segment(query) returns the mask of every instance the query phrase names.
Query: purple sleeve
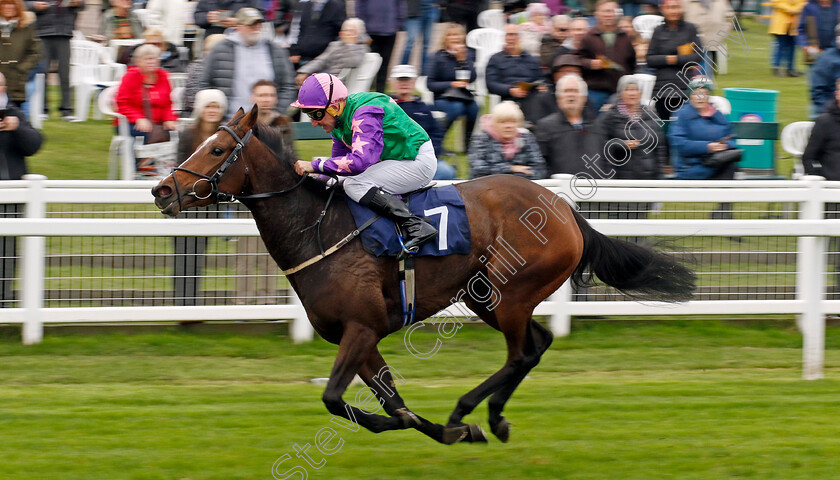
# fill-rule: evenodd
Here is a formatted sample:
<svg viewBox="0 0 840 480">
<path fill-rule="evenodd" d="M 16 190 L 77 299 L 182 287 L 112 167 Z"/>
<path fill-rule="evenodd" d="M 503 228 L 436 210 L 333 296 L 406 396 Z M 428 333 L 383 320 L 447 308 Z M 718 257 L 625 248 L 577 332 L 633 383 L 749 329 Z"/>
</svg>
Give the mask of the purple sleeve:
<svg viewBox="0 0 840 480">
<path fill-rule="evenodd" d="M 342 157 L 346 155 L 351 152 L 350 148 L 347 146 L 340 140 L 333 138 L 332 152 L 331 155 L 333 157 Z"/>
<path fill-rule="evenodd" d="M 323 173 L 327 172 L 339 175 L 357 175 L 379 161 L 384 148 L 383 135 L 383 126 L 384 110 L 380 107 L 369 106 L 357 109 L 351 119 L 351 127 L 352 145 L 349 147 L 334 139 L 333 150 L 333 157 L 325 160 L 312 160 L 312 166 L 315 171 Z"/>
</svg>

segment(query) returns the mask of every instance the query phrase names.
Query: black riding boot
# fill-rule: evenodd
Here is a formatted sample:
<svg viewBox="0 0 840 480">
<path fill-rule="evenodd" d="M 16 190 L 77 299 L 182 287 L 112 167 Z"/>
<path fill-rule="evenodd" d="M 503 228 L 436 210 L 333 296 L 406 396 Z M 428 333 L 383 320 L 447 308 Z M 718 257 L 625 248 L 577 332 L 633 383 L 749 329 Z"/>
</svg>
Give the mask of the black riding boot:
<svg viewBox="0 0 840 480">
<path fill-rule="evenodd" d="M 401 229 L 406 236 L 404 243 L 404 248 L 412 253 L 419 249 L 420 245 L 436 236 L 439 232 L 434 227 L 419 217 L 411 213 L 405 203 L 394 195 L 386 193 L 377 187 L 373 187 L 363 196 L 359 203 L 370 208 L 375 212 L 395 222 Z"/>
</svg>

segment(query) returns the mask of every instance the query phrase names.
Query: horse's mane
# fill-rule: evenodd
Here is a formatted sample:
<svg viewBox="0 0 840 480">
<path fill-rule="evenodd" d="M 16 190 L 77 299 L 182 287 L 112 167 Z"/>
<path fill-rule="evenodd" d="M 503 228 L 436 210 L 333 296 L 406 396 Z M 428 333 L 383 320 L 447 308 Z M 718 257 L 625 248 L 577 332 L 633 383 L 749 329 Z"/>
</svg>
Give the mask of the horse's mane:
<svg viewBox="0 0 840 480">
<path fill-rule="evenodd" d="M 260 122 L 256 122 L 252 128 L 253 134 L 257 138 L 278 157 L 282 160 L 288 161 L 292 151 L 285 138 L 285 133 L 283 129 L 270 126 Z"/>
<path fill-rule="evenodd" d="M 286 137 L 291 138 L 291 125 L 287 124 L 283 124 L 275 126 L 265 124 L 257 121 L 252 128 L 254 136 L 273 153 L 279 165 L 283 168 L 291 168 L 295 160 L 295 151 L 292 145 L 289 145 Z M 318 194 L 325 196 L 328 194 L 325 183 L 311 178 L 304 182 L 303 187 Z"/>
</svg>

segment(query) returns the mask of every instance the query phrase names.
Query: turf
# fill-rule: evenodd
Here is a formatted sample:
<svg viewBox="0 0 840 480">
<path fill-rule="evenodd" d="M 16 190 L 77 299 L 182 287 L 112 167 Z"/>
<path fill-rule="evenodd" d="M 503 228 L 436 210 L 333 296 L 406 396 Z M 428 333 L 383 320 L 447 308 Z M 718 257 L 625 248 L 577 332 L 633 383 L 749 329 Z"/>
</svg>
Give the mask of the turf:
<svg viewBox="0 0 840 480">
<path fill-rule="evenodd" d="M 306 478 L 289 470 L 299 466 L 310 478 L 365 479 L 441 478 L 640 479 L 714 479 L 729 478 L 794 479 L 835 478 L 840 468 L 837 409 L 840 404 L 840 331 L 828 330 L 825 381 L 800 380 L 801 338 L 790 324 L 735 325 L 706 321 L 649 323 L 577 323 L 570 338 L 558 339 L 522 385 L 505 412 L 514 425 L 511 443 L 501 444 L 494 437 L 488 445 L 441 446 L 413 431 L 384 433 L 352 432 L 334 423 L 319 400 L 323 387 L 308 383 L 311 378 L 327 376 L 337 348 L 322 341 L 293 346 L 284 337 L 165 333 L 134 335 L 48 335 L 41 345 L 23 347 L 15 337 L 0 338 L 0 460 L 4 479 L 271 479 L 273 463 L 287 453 L 290 457 L 273 471 L 277 478 Z M 444 343 L 437 355 L 425 361 L 409 355 L 399 334 L 382 342 L 383 355 L 406 379 L 399 391 L 414 411 L 438 422 L 446 418 L 457 397 L 492 373 L 503 361 L 504 345 L 499 333 L 467 325 Z M 326 456 L 314 447 L 316 434 L 329 426 L 340 435 L 327 444 L 338 451 Z M 411 336 L 417 350 L 429 349 L 436 339 L 428 327 Z M 483 403 L 467 420 L 486 424 L 486 407 Z M 313 467 L 294 455 L 309 442 Z M 353 404 L 358 388 L 354 387 L 344 397 Z"/>
</svg>

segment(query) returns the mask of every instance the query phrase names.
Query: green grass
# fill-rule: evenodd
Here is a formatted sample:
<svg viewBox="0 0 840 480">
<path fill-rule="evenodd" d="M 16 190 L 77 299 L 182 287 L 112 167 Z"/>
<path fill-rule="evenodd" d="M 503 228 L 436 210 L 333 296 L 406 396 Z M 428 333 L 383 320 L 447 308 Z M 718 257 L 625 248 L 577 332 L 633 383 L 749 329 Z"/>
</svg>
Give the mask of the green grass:
<svg viewBox="0 0 840 480">
<path fill-rule="evenodd" d="M 669 322 L 653 324 L 627 323 L 576 323 L 571 337 L 556 341 L 508 405 L 506 415 L 515 424 L 510 444 L 441 446 L 413 431 L 375 434 L 347 431 L 333 424 L 320 401 L 322 387 L 309 384 L 310 378 L 327 376 L 337 347 L 318 340 L 306 345 L 292 345 L 283 337 L 168 333 L 128 335 L 47 336 L 43 344 L 25 347 L 14 337 L 0 338 L 0 455 L 4 479 L 270 479 L 272 464 L 285 453 L 292 456 L 277 473 L 303 465 L 311 478 L 365 479 L 458 478 L 620 479 L 624 480 L 757 478 L 793 480 L 835 478 L 840 468 L 837 410 L 840 396 L 840 331 L 828 329 L 825 381 L 800 380 L 801 337 L 787 324 L 735 326 L 716 322 Z M 466 326 L 431 359 L 422 361 L 407 354 L 400 333 L 382 342 L 381 349 L 389 363 L 407 379 L 400 392 L 414 411 L 438 422 L 446 418 L 457 397 L 492 373 L 503 362 L 504 344 L 498 332 Z M 313 461 L 327 460 L 319 471 L 295 457 L 294 445 L 314 444 L 315 433 L 329 425 L 345 441 L 340 451 L 326 457 L 311 447 Z M 435 338 L 421 329 L 411 338 L 418 350 L 431 346 Z M 467 418 L 486 425 L 486 405 Z M 345 396 L 351 403 L 358 388 L 354 387 Z"/>
</svg>

